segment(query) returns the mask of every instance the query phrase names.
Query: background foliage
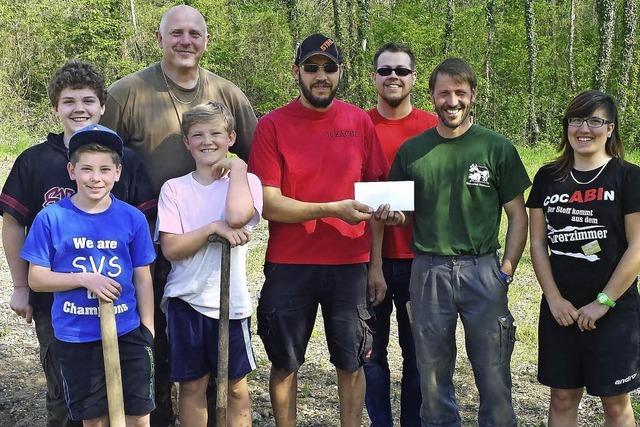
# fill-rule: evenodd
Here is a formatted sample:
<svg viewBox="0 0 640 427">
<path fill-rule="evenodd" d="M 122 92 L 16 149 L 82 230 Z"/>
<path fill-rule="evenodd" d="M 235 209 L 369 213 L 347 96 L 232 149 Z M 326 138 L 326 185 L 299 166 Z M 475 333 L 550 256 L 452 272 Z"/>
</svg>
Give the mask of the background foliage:
<svg viewBox="0 0 640 427">
<path fill-rule="evenodd" d="M 377 47 L 386 41 L 403 41 L 416 52 L 419 81 L 413 94 L 417 106 L 430 110 L 427 82 L 430 70 L 448 55 L 459 56 L 470 62 L 478 74 L 480 94 L 475 110 L 476 120 L 505 134 L 518 143 L 557 142 L 560 134 L 559 118 L 570 98 L 579 91 L 599 85 L 624 102 L 621 130 L 627 145 L 640 146 L 640 121 L 638 117 L 639 67 L 637 59 L 636 0 L 420 0 L 193 0 L 185 2 L 201 10 L 208 22 L 211 42 L 201 64 L 236 83 L 249 97 L 259 116 L 287 102 L 298 92 L 289 73 L 296 41 L 317 30 L 338 39 L 348 69 L 340 91 L 340 96 L 365 108 L 373 107 L 376 97 L 370 82 L 371 58 Z M 0 0 L 0 144 L 15 147 L 34 142 L 54 126 L 45 89 L 51 73 L 69 58 L 87 59 L 104 71 L 108 83 L 161 58 L 153 36 L 163 12 L 176 2 L 160 0 Z M 533 19 L 527 22 L 525 10 L 533 11 Z"/>
</svg>

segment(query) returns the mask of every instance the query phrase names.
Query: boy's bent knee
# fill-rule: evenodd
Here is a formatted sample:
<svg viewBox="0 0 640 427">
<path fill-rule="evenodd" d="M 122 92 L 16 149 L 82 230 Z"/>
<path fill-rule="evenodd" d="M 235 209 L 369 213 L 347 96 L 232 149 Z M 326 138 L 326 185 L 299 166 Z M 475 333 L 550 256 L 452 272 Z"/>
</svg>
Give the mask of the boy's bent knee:
<svg viewBox="0 0 640 427">
<path fill-rule="evenodd" d="M 241 400 L 242 399 L 249 399 L 248 385 L 247 384 L 246 377 L 241 377 L 243 378 L 229 380 L 228 394 L 230 398 Z"/>
<path fill-rule="evenodd" d="M 126 425 L 126 427 L 149 427 L 150 425 L 150 416 L 151 415 L 148 414 L 144 415 L 136 416 L 130 415 L 126 415 L 125 419 Z"/>
<path fill-rule="evenodd" d="M 209 374 L 193 380 L 186 381 L 182 381 L 179 383 L 180 387 L 180 394 L 187 394 L 191 395 L 196 394 L 205 394 L 209 381 Z"/>
<path fill-rule="evenodd" d="M 578 406 L 583 394 L 583 389 L 551 389 L 550 404 L 555 412 L 561 413 L 577 409 Z"/>
</svg>

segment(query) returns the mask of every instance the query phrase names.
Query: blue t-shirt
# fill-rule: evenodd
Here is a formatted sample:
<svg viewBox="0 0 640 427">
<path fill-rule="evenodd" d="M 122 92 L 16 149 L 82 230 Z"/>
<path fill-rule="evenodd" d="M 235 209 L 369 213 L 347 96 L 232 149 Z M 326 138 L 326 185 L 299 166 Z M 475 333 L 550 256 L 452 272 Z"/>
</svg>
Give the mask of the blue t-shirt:
<svg viewBox="0 0 640 427">
<path fill-rule="evenodd" d="M 138 327 L 140 323 L 133 279 L 133 269 L 154 262 L 155 253 L 145 216 L 137 209 L 111 196 L 112 203 L 106 211 L 94 215 L 78 209 L 69 197 L 42 210 L 36 217 L 21 252 L 21 257 L 31 263 L 48 268 L 55 272 L 67 273 L 82 272 L 96 272 L 116 280 L 122 287 L 121 296 L 115 302 L 117 331 L 120 336 Z M 85 288 L 81 287 L 72 290 L 54 293 L 54 302 L 52 308 L 52 324 L 56 338 L 62 341 L 77 343 L 101 340 L 98 312 L 99 302 L 96 296 Z"/>
</svg>

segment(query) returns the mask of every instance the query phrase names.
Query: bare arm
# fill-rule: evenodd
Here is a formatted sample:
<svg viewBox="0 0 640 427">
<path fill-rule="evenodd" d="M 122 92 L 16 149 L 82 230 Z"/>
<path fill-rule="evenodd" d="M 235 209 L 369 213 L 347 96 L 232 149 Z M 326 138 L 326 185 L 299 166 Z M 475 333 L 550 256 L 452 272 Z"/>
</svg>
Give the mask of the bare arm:
<svg viewBox="0 0 640 427">
<path fill-rule="evenodd" d="M 149 266 L 143 266 L 134 268 L 133 275 L 133 280 L 136 294 L 137 306 L 141 322 L 149 329 L 155 337 L 154 320 L 154 300 L 152 280 Z"/>
<path fill-rule="evenodd" d="M 255 212 L 254 203 L 247 177 L 247 166 L 245 162 L 239 158 L 227 158 L 217 163 L 217 166 L 230 170 L 230 180 L 226 200 L 225 208 L 226 220 L 231 228 L 242 228 L 251 220 Z"/>
<path fill-rule="evenodd" d="M 195 230 L 182 234 L 176 234 L 164 232 L 160 232 L 159 236 L 162 252 L 166 259 L 170 261 L 174 261 L 186 258 L 192 256 L 204 246 L 208 244 L 208 236 L 212 234 L 217 234 L 227 239 L 230 243 L 232 247 L 245 244 L 250 240 L 251 234 L 249 230 L 242 228 L 235 229 L 230 227 L 225 221 L 216 221 L 207 224 Z"/>
<path fill-rule="evenodd" d="M 625 230 L 628 246 L 605 287 L 602 291 L 614 301 L 626 292 L 633 283 L 640 270 L 640 212 L 629 214 L 624 216 L 625 226 Z M 588 330 L 595 329 L 595 322 L 605 314 L 609 310 L 608 306 L 601 304 L 596 300 L 578 310 L 579 312 L 578 324 L 581 330 Z"/>
<path fill-rule="evenodd" d="M 354 200 L 344 200 L 332 202 L 321 203 L 305 202 L 296 200 L 282 195 L 280 188 L 268 186 L 263 186 L 263 194 L 264 198 L 263 215 L 265 219 L 285 223 L 297 223 L 309 220 L 327 217 L 335 217 L 343 220 L 351 224 L 355 224 L 370 219 L 372 215 L 371 209 L 366 205 Z"/>
<path fill-rule="evenodd" d="M 530 252 L 535 273 L 551 312 L 557 323 L 564 326 L 568 326 L 574 323 L 578 318 L 578 312 L 571 302 L 563 298 L 553 277 L 549 257 L 546 230 L 546 222 L 543 210 L 539 208 L 533 208 L 529 210 L 530 220 Z"/>
<path fill-rule="evenodd" d="M 372 234 L 372 245 L 370 257 L 370 261 L 368 265 L 368 298 L 370 303 L 375 306 L 382 302 L 385 296 L 387 287 L 382 270 L 382 247 L 384 231 L 384 222 L 372 218 L 369 222 Z"/>
<path fill-rule="evenodd" d="M 508 225 L 505 242 L 505 250 L 501 266 L 501 270 L 509 275 L 513 275 L 524 250 L 527 238 L 527 228 L 528 220 L 524 202 L 523 194 L 521 193 L 512 200 L 503 205 L 505 211 L 508 219 Z"/>
<path fill-rule="evenodd" d="M 33 309 L 29 303 L 28 270 L 28 263 L 20 257 L 20 252 L 24 244 L 26 236 L 26 229 L 12 215 L 5 212 L 2 217 L 3 218 L 2 235 L 2 242 L 13 283 L 13 291 L 10 302 L 10 308 L 18 315 L 25 318 L 28 324 L 31 322 Z"/>
<path fill-rule="evenodd" d="M 83 287 L 93 292 L 99 298 L 105 301 L 112 302 L 119 298 L 121 291 L 121 287 L 119 283 L 109 277 L 96 273 L 66 273 L 54 272 L 49 268 L 30 263 L 28 279 L 30 288 L 38 292 L 60 292 Z"/>
</svg>

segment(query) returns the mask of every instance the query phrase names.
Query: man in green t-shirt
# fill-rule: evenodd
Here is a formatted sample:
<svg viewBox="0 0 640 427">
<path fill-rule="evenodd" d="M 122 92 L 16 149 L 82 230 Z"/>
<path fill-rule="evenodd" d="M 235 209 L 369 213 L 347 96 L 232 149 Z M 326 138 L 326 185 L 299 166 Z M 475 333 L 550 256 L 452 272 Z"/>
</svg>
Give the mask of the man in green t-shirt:
<svg viewBox="0 0 640 427">
<path fill-rule="evenodd" d="M 389 175 L 389 180 L 411 180 L 415 182 L 415 202 L 413 246 L 417 254 L 412 267 L 410 287 L 414 337 L 423 399 L 421 414 L 423 426 L 460 426 L 461 422 L 457 407 L 452 379 L 456 355 L 455 330 L 459 314 L 465 330 L 466 346 L 480 396 L 479 426 L 516 426 L 516 420 L 512 404 L 510 362 L 515 336 L 515 326 L 508 308 L 507 291 L 526 242 L 527 220 L 523 192 L 531 184 L 517 151 L 506 138 L 473 122 L 469 115 L 477 94 L 477 80 L 471 68 L 461 59 L 449 58 L 437 66 L 431 74 L 429 86 L 433 104 L 440 120 L 437 126 L 409 140 L 399 149 Z M 504 253 L 501 260 L 497 257 L 499 228 L 502 209 L 507 213 L 508 225 Z"/>
</svg>

